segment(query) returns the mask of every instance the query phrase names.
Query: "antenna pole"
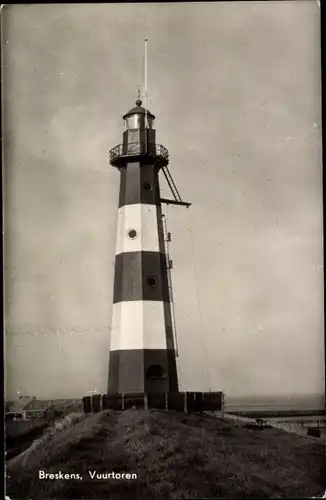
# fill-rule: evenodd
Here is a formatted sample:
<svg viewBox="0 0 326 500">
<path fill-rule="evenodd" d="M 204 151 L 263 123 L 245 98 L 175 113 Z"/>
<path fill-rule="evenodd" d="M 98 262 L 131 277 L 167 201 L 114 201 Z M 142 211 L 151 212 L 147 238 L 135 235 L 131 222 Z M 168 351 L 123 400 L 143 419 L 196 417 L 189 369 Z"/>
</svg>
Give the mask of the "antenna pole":
<svg viewBox="0 0 326 500">
<path fill-rule="evenodd" d="M 145 52 L 144 59 L 144 77 L 145 105 L 145 151 L 147 154 L 147 138 L 148 129 L 147 108 L 148 99 L 147 90 L 147 44 L 148 40 L 149 39 L 145 38 L 144 45 Z"/>
</svg>

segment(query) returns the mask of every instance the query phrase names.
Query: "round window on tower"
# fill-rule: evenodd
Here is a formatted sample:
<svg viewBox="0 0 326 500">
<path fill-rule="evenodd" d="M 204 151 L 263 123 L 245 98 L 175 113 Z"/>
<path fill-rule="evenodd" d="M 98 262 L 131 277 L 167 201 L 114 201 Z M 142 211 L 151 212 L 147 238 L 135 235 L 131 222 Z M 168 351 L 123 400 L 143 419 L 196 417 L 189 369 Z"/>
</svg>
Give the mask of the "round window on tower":
<svg viewBox="0 0 326 500">
<path fill-rule="evenodd" d="M 128 235 L 130 239 L 135 239 L 137 236 L 137 231 L 133 229 L 131 229 L 128 231 Z"/>
<path fill-rule="evenodd" d="M 148 182 L 144 182 L 143 185 L 144 190 L 147 191 L 152 191 L 152 185 Z"/>
<path fill-rule="evenodd" d="M 151 276 L 152 277 L 148 277 L 147 280 L 147 284 L 152 287 L 156 287 L 157 283 L 157 282 L 156 278 Z"/>
</svg>

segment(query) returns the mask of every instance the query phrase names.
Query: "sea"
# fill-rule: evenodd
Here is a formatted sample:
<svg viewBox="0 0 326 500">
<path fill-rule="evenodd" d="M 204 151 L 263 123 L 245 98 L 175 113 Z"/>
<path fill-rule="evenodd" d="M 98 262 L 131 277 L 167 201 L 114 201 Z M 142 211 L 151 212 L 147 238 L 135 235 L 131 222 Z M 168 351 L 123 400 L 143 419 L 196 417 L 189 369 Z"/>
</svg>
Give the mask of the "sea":
<svg viewBox="0 0 326 500">
<path fill-rule="evenodd" d="M 320 412 L 325 410 L 325 394 L 317 394 L 319 395 L 281 396 L 237 396 L 231 397 L 225 396 L 225 411 L 232 412 L 232 411 L 247 412 L 257 412 L 261 411 L 276 412 L 283 412 L 292 411 L 297 413 L 300 412 Z"/>
</svg>

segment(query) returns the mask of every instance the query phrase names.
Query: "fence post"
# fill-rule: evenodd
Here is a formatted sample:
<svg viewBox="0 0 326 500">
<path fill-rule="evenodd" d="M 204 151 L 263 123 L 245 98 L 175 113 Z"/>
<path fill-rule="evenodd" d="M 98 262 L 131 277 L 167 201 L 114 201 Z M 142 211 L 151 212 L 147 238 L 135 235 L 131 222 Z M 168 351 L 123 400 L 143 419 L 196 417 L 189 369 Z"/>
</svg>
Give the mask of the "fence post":
<svg viewBox="0 0 326 500">
<path fill-rule="evenodd" d="M 224 404 L 225 404 L 224 400 L 225 396 L 224 392 L 222 392 L 221 401 L 221 416 L 224 417 Z"/>
</svg>

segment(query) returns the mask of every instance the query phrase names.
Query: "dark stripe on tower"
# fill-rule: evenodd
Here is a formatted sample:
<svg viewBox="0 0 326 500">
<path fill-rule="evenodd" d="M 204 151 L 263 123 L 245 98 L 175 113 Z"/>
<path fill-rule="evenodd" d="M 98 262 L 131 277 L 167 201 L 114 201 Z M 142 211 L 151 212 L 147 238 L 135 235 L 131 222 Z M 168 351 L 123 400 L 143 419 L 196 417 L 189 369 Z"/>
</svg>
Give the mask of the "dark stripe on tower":
<svg viewBox="0 0 326 500">
<path fill-rule="evenodd" d="M 124 392 L 124 388 L 128 387 L 128 392 L 132 393 L 167 392 L 178 392 L 177 374 L 175 362 L 175 354 L 174 350 L 157 349 L 140 349 L 138 350 L 129 350 L 111 351 L 110 355 L 109 374 L 108 393 L 117 393 Z M 162 366 L 164 374 L 163 378 L 148 378 L 146 375 L 148 368 L 154 365 Z"/>
<path fill-rule="evenodd" d="M 133 162 L 120 169 L 121 177 L 120 183 L 119 208 L 125 205 L 136 204 L 147 204 L 158 205 L 160 202 L 159 183 L 158 176 L 158 169 L 152 165 L 144 164 L 137 162 Z"/>
<path fill-rule="evenodd" d="M 138 252 L 126 252 L 118 254 L 115 259 L 115 277 L 114 286 L 113 303 L 125 301 L 147 300 L 156 301 L 169 301 L 169 293 L 167 281 L 163 278 L 166 273 L 166 256 L 158 252 Z"/>
</svg>

